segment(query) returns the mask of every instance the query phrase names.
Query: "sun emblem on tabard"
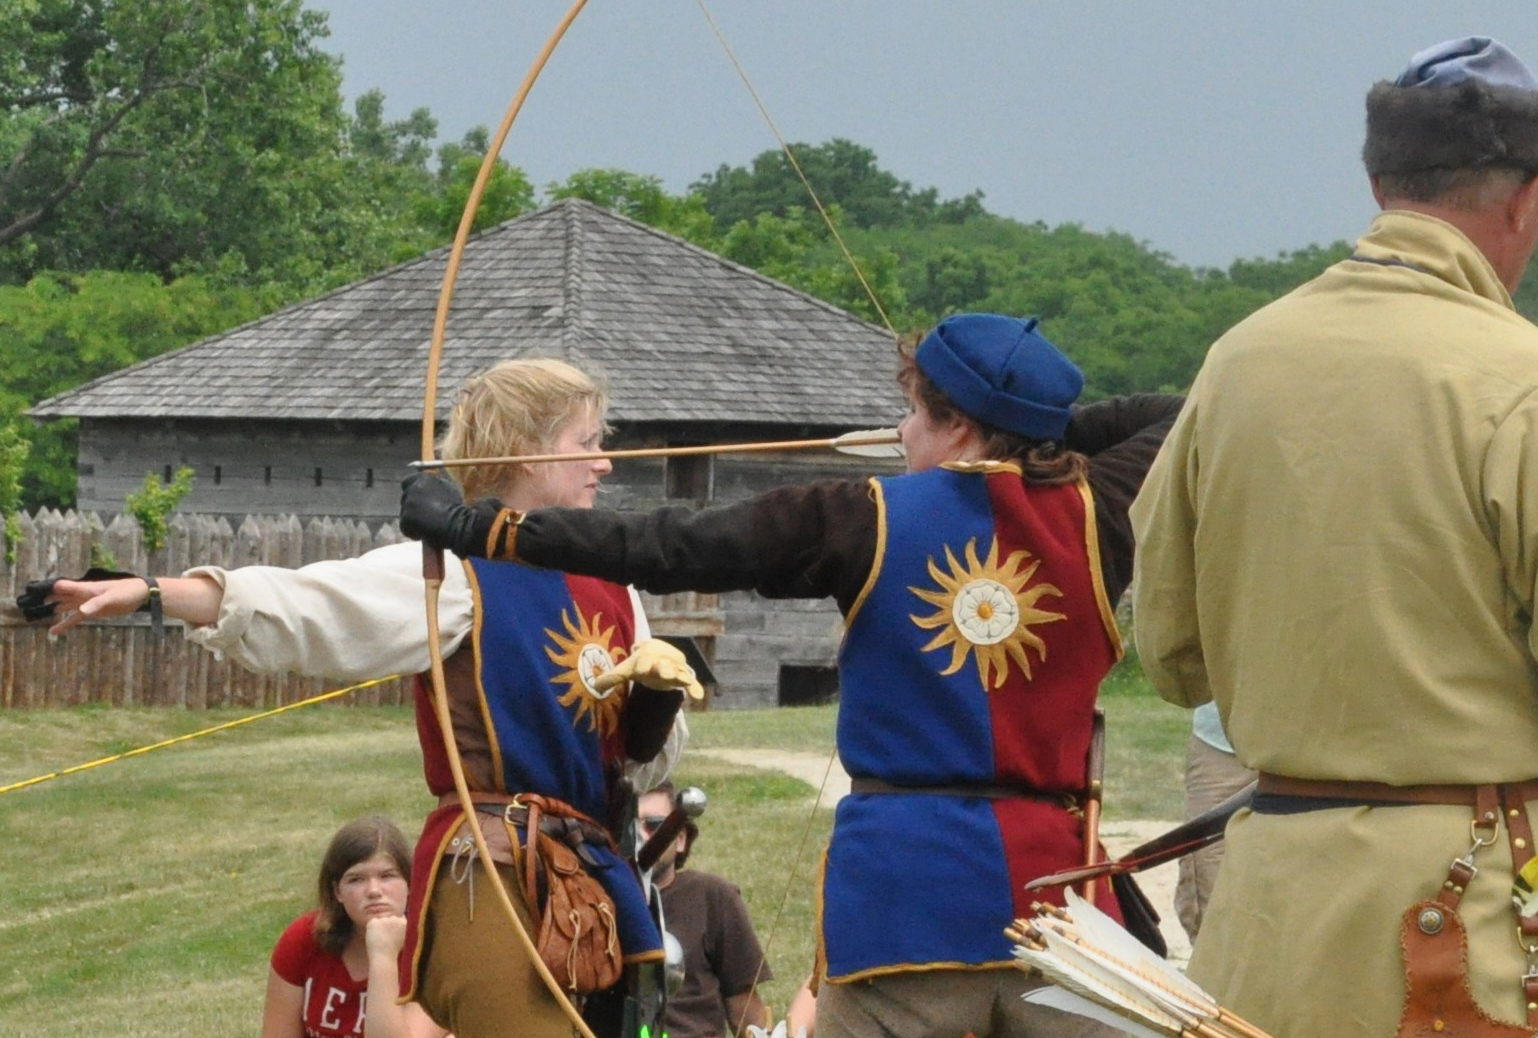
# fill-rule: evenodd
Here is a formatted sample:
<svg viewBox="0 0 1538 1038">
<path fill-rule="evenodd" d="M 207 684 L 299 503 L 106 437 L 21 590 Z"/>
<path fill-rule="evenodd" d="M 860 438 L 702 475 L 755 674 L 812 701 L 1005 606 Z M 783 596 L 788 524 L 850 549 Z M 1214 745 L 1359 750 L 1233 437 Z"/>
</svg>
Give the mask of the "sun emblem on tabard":
<svg viewBox="0 0 1538 1038">
<path fill-rule="evenodd" d="M 909 587 L 920 599 L 938 608 L 934 615 L 910 617 L 922 629 L 940 631 L 922 650 L 926 652 L 950 646 L 953 654 L 943 676 L 955 673 L 964 665 L 970 652 L 975 655 L 979 678 L 985 690 L 1003 686 L 1012 659 L 1029 680 L 1032 672 L 1029 650 L 1034 649 L 1043 662 L 1046 658 L 1046 644 L 1031 627 L 1067 619 L 1065 614 L 1039 608 L 1036 603 L 1046 595 L 1062 597 L 1060 589 L 1048 583 L 1030 584 L 1041 562 L 1024 549 L 1015 551 L 1000 565 L 998 540 L 994 537 L 986 560 L 978 561 L 975 537 L 966 544 L 964 567 L 947 546 L 945 554 L 950 573 L 943 572 L 932 557 L 928 563 L 928 571 L 939 590 Z"/>
<path fill-rule="evenodd" d="M 623 705 L 617 686 L 600 692 L 593 688 L 593 679 L 611 668 L 618 662 L 609 648 L 615 627 L 602 628 L 602 613 L 595 613 L 590 622 L 575 608 L 575 620 L 563 609 L 561 618 L 565 634 L 546 628 L 545 633 L 553 644 L 545 647 L 546 655 L 561 670 L 554 683 L 565 686 L 558 699 L 562 705 L 576 708 L 576 721 L 586 718 L 590 727 L 605 736 L 616 730 Z"/>
</svg>

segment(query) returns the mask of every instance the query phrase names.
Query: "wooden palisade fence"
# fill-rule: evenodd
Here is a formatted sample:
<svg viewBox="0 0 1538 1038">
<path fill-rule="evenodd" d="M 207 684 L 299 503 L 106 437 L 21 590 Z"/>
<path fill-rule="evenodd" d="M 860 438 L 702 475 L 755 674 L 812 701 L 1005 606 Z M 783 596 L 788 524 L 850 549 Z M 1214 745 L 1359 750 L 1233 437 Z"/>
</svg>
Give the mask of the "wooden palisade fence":
<svg viewBox="0 0 1538 1038">
<path fill-rule="evenodd" d="M 199 564 L 229 568 L 257 564 L 293 567 L 324 559 L 352 557 L 401 539 L 393 523 L 372 532 L 364 522 L 316 517 L 302 523 L 293 516 L 247 516 L 236 529 L 222 516 L 173 514 L 165 546 L 151 553 L 144 549 L 141 528 L 131 516 L 119 515 L 105 525 L 97 514 L 42 510 L 33 516 L 21 515 L 22 538 L 14 547 L 14 561 L 0 561 L 0 709 L 59 707 L 91 703 L 147 706 L 264 708 L 287 704 L 339 687 L 341 683 L 289 675 L 258 675 L 245 670 L 185 640 L 180 623 L 168 622 L 164 636 L 156 636 L 146 614 L 111 620 L 87 622 L 60 640 L 48 637 L 45 623 L 25 624 L 13 601 L 29 581 L 59 576 L 76 577 L 106 558 L 118 569 L 135 573 L 176 574 Z M 401 678 L 341 698 L 360 705 L 410 703 L 411 678 Z"/>
</svg>

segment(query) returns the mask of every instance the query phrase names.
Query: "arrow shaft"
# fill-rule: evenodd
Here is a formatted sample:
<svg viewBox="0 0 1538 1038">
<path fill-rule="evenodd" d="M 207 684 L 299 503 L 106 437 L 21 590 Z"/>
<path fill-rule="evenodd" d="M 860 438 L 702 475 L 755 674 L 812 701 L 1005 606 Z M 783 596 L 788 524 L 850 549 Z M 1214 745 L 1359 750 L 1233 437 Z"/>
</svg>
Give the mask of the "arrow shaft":
<svg viewBox="0 0 1538 1038">
<path fill-rule="evenodd" d="M 842 446 L 894 444 L 900 442 L 896 434 L 880 434 L 873 436 L 820 438 L 811 439 L 645 448 L 471 458 L 425 460 L 411 463 L 413 468 L 436 469 L 481 465 L 533 464 L 607 459 L 612 460 L 798 450 L 809 449 L 836 449 Z"/>
</svg>

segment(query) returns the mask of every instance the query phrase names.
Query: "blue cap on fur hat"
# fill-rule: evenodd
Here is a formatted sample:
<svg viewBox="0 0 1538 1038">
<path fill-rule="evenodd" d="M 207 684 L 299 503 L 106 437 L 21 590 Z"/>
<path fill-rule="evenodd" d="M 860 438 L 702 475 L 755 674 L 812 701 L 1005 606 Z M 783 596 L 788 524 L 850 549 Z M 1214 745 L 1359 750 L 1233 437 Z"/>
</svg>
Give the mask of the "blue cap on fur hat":
<svg viewBox="0 0 1538 1038">
<path fill-rule="evenodd" d="M 1502 86 L 1538 92 L 1538 81 L 1514 53 L 1499 42 L 1487 37 L 1467 37 L 1438 44 L 1419 52 L 1412 57 L 1407 68 L 1395 81 L 1394 85 L 1402 87 L 1446 87 L 1472 79 L 1494 86 Z"/>
<path fill-rule="evenodd" d="M 981 423 L 1032 439 L 1062 439 L 1069 420 L 1070 408 L 1082 389 L 1084 379 L 1079 369 L 1051 343 L 1036 332 L 1038 321 L 988 314 L 962 314 L 942 320 L 920 343 L 914 357 L 917 366 L 960 410 Z"/>
</svg>

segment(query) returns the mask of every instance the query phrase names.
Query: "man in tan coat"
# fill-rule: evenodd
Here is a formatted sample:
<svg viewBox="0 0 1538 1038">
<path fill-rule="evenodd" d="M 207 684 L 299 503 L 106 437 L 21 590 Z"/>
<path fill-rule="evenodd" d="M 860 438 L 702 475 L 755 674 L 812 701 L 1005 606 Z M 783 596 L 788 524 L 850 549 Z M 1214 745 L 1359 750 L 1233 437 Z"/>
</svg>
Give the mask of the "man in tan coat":
<svg viewBox="0 0 1538 1038">
<path fill-rule="evenodd" d="M 1281 1038 L 1451 1033 L 1481 1010 L 1511 1024 L 1511 1034 L 1538 1034 L 1538 919 L 1523 924 L 1512 900 L 1514 874 L 1534 853 L 1522 816 L 1538 763 L 1538 329 L 1514 311 L 1511 298 L 1538 240 L 1538 80 L 1499 42 L 1473 37 L 1418 53 L 1400 78 L 1371 88 L 1364 159 L 1381 212 L 1349 258 L 1238 325 L 1214 345 L 1132 511 L 1137 538 L 1136 643 L 1145 668 L 1165 699 L 1191 707 L 1215 698 L 1241 763 L 1262 772 L 1261 796 L 1229 825 L 1227 855 L 1189 973 L 1231 1009 Z M 1401 949 L 1424 942 L 1455 941 L 1459 922 L 1468 929 L 1468 984 L 1478 1008 L 1456 1005 L 1462 977 L 1454 976 L 1446 998 L 1414 999 Z M 1499 810 L 1477 801 L 1478 789 L 1509 786 Z M 1471 849 L 1478 874 L 1449 866 Z"/>
</svg>

